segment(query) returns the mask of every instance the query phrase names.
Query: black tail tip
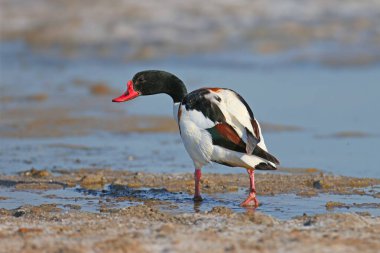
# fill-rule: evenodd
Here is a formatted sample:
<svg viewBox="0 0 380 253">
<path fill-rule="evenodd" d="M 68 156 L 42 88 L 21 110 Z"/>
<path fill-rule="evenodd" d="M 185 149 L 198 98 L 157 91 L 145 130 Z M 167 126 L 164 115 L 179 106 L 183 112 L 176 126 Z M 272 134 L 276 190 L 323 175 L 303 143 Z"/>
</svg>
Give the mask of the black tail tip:
<svg viewBox="0 0 380 253">
<path fill-rule="evenodd" d="M 260 170 L 277 170 L 277 168 L 268 163 L 262 163 L 258 164 L 256 167 L 255 165 L 255 169 Z"/>
</svg>

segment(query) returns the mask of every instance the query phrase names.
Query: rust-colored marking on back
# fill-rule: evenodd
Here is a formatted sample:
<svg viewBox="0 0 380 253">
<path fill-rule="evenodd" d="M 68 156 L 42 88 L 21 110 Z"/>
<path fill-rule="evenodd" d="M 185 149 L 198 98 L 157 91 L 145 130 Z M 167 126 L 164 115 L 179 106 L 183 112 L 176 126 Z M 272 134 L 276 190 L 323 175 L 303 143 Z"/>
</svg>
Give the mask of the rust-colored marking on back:
<svg viewBox="0 0 380 253">
<path fill-rule="evenodd" d="M 218 124 L 215 126 L 218 132 L 222 135 L 227 139 L 237 145 L 244 145 L 244 143 L 237 133 L 236 132 L 230 125 L 223 123 L 219 124 Z"/>
<path fill-rule="evenodd" d="M 222 89 L 220 88 L 215 88 L 217 87 L 213 88 L 207 88 L 210 90 L 214 92 L 218 92 Z"/>
</svg>

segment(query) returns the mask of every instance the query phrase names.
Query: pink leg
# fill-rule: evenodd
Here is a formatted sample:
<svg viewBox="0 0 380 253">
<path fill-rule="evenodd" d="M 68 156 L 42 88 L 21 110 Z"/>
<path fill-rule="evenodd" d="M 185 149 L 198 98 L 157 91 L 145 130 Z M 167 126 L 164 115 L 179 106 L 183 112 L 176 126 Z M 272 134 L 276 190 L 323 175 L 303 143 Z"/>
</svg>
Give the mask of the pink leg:
<svg viewBox="0 0 380 253">
<path fill-rule="evenodd" d="M 241 206 L 249 206 L 253 200 L 253 204 L 256 209 L 259 205 L 259 203 L 256 197 L 256 192 L 254 178 L 254 170 L 252 169 L 247 169 L 248 175 L 249 173 L 250 181 L 250 191 L 249 195 L 245 201 L 241 203 Z"/>
<path fill-rule="evenodd" d="M 200 194 L 200 185 L 201 173 L 201 169 L 195 169 L 194 177 L 195 183 L 195 190 L 194 197 L 194 201 L 201 201 L 203 200 Z"/>
</svg>

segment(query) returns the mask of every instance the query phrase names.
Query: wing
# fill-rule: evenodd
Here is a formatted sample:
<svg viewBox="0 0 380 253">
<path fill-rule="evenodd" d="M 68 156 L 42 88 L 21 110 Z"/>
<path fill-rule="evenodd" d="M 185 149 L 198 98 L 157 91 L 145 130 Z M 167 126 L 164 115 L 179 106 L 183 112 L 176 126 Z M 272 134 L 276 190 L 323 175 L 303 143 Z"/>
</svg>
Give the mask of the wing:
<svg viewBox="0 0 380 253">
<path fill-rule="evenodd" d="M 245 153 L 254 155 L 274 163 L 275 164 L 279 164 L 278 159 L 257 145 L 255 147 L 251 153 L 247 153 L 247 145 L 237 133 L 233 127 L 226 123 L 218 123 L 213 127 L 206 130 L 211 134 L 212 140 L 214 145 L 217 145 L 227 149 L 242 153 Z"/>
<path fill-rule="evenodd" d="M 225 123 L 229 124 L 235 129 L 237 134 L 241 137 L 246 145 L 246 153 L 251 154 L 261 139 L 260 129 L 259 125 L 257 121 L 254 117 L 252 110 L 246 102 L 240 95 L 233 91 L 228 89 L 221 89 L 214 91 L 214 95 L 221 97 L 219 107 L 225 116 L 226 120 Z"/>
<path fill-rule="evenodd" d="M 254 117 L 252 111 L 244 99 L 234 91 L 228 89 L 214 88 L 203 88 L 189 93 L 182 102 L 182 104 L 188 112 L 187 114 L 191 121 L 195 123 L 199 128 L 207 130 L 210 134 L 214 145 L 218 145 L 227 149 L 243 153 L 252 154 L 273 162 L 277 164 L 278 160 L 257 145 L 261 139 L 260 127 L 257 121 Z"/>
<path fill-rule="evenodd" d="M 217 145 L 223 147 L 227 149 L 232 150 L 243 153 L 247 152 L 246 151 L 246 145 L 244 142 L 234 129 L 233 127 L 226 123 L 218 123 L 213 127 L 206 130 L 211 134 L 212 140 L 214 145 Z"/>
<path fill-rule="evenodd" d="M 202 88 L 189 93 L 182 102 L 188 112 L 195 111 L 201 113 L 203 117 L 213 122 L 214 126 L 217 123 L 227 123 L 234 127 L 240 136 L 245 136 L 247 130 L 259 143 L 260 139 L 260 129 L 258 123 L 254 118 L 252 111 L 244 99 L 234 91 L 228 89 L 214 88 Z M 194 120 L 198 120 L 200 116 L 194 113 Z M 204 125 L 200 125 L 199 127 L 204 127 Z"/>
</svg>

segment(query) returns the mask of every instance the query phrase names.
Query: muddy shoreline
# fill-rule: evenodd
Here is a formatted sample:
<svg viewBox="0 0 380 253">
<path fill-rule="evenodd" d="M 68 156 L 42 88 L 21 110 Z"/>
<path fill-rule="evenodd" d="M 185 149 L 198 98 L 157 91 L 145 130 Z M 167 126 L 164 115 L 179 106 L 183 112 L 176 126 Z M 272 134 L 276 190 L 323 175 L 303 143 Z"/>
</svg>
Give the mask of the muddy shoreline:
<svg viewBox="0 0 380 253">
<path fill-rule="evenodd" d="M 83 188 L 88 189 L 102 189 L 104 185 L 110 184 L 116 187 L 137 188 L 164 188 L 170 192 L 186 192 L 193 195 L 193 173 L 176 173 L 174 174 L 166 173 L 133 172 L 124 170 L 100 169 L 84 169 L 74 170 L 57 169 L 50 171 L 33 169 L 14 175 L 0 175 L 1 185 L 14 187 L 17 189 L 50 189 L 59 187 L 64 188 L 79 185 Z M 304 196 L 312 196 L 320 193 L 341 194 L 366 194 L 374 197 L 378 197 L 375 191 L 371 193 L 362 191 L 361 188 L 380 185 L 380 179 L 370 178 L 359 178 L 326 174 L 319 170 L 314 168 L 281 168 L 277 171 L 284 173 L 279 174 L 265 173 L 256 175 L 259 195 L 270 195 L 292 193 Z M 228 174 L 206 173 L 202 179 L 202 192 L 207 193 L 220 193 L 237 191 L 239 187 L 246 187 L 249 182 L 248 178 L 244 173 L 238 174 Z"/>
<path fill-rule="evenodd" d="M 185 214 L 179 215 L 168 215 L 146 205 L 141 205 L 110 213 L 94 214 L 71 210 L 65 213 L 58 212 L 54 206 L 24 207 L 12 213 L 1 211 L 0 240 L 3 252 L 150 252 L 177 252 L 185 249 L 189 252 L 249 252 L 277 252 L 281 251 L 302 252 L 316 251 L 353 252 L 377 252 L 380 248 L 380 219 L 358 214 L 330 214 L 300 217 L 287 221 L 279 221 L 258 211 L 244 214 L 235 214 L 222 207 L 215 208 L 208 213 Z"/>
<path fill-rule="evenodd" d="M 80 204 L 61 205 L 53 202 L 56 196 L 44 196 L 52 199 L 52 203 L 36 205 L 23 205 L 12 209 L 0 208 L 0 236 L 1 252 L 144 252 L 175 252 L 185 249 L 194 252 L 234 252 L 276 252 L 284 250 L 295 252 L 323 251 L 346 252 L 377 252 L 380 248 L 380 217 L 371 216 L 368 212 L 345 213 L 346 209 L 335 203 L 326 203 L 326 208 L 338 208 L 340 212 L 311 215 L 306 214 L 286 220 L 280 220 L 262 212 L 261 206 L 256 210 L 249 208 L 240 213 L 221 205 L 206 211 L 176 213 L 170 210 L 177 207 L 175 202 L 159 200 L 142 195 L 139 189 L 149 188 L 171 193 L 185 192 L 192 194 L 193 183 L 191 174 L 156 174 L 124 171 L 83 169 L 79 170 L 61 170 L 51 171 L 31 170 L 15 175 L 0 175 L 1 188 L 11 188 L 13 193 L 36 191 L 44 192 L 57 188 L 67 190 L 71 187 L 78 186 L 86 198 L 91 198 L 102 207 L 96 212 L 89 212 L 82 208 Z M 285 169 L 289 174 L 257 174 L 258 196 L 294 193 L 306 198 L 318 194 L 368 194 L 375 200 L 379 197 L 378 193 L 363 190 L 369 187 L 380 185 L 380 179 L 364 179 L 327 175 L 315 169 Z M 237 191 L 238 187 L 246 187 L 248 180 L 245 174 L 205 174 L 202 181 L 202 189 L 204 193 L 225 193 Z M 128 201 L 133 204 L 122 208 L 114 206 L 114 202 Z M 105 184 L 109 185 L 109 192 L 103 189 Z M 0 202 L 5 201 L 9 198 L 1 197 Z"/>
</svg>

